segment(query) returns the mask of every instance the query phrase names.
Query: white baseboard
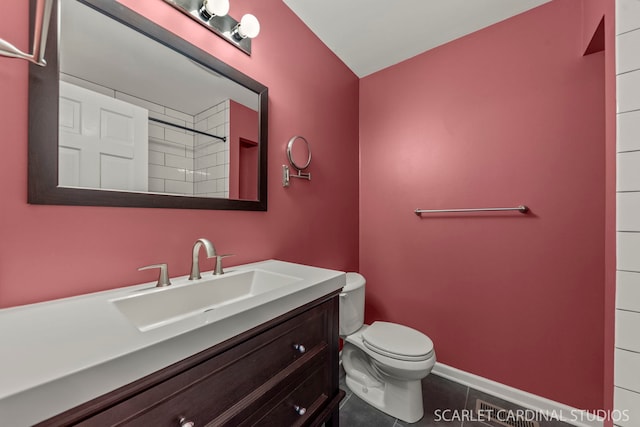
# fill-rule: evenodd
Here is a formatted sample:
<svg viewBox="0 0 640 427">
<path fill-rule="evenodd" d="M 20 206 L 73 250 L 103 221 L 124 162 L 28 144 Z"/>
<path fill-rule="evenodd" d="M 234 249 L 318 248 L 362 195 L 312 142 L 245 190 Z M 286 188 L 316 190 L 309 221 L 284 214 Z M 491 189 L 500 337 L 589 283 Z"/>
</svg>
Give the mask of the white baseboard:
<svg viewBox="0 0 640 427">
<path fill-rule="evenodd" d="M 604 423 L 603 419 L 595 419 L 594 415 L 582 410 L 535 395 L 473 374 L 449 366 L 441 363 L 437 362 L 432 371 L 434 374 L 513 403 L 526 409 L 530 409 L 545 414 L 553 414 L 559 416 L 561 420 L 570 424 L 581 427 L 603 427 Z"/>
</svg>

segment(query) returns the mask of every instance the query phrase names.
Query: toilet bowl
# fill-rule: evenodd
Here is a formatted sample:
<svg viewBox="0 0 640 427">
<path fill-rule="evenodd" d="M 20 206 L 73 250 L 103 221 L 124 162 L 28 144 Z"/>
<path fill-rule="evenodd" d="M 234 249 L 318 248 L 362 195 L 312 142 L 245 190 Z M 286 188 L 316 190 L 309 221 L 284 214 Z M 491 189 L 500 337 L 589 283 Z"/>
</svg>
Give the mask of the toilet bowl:
<svg viewBox="0 0 640 427">
<path fill-rule="evenodd" d="M 424 413 L 423 406 L 421 380 L 431 372 L 436 360 L 432 341 L 424 334 L 407 326 L 386 322 L 375 322 L 370 325 L 364 325 L 364 294 L 365 278 L 357 273 L 347 273 L 347 283 L 340 296 L 340 332 L 344 342 L 341 358 L 346 375 L 346 384 L 353 393 L 369 404 L 388 414 L 405 422 L 412 423 L 421 419 Z"/>
</svg>

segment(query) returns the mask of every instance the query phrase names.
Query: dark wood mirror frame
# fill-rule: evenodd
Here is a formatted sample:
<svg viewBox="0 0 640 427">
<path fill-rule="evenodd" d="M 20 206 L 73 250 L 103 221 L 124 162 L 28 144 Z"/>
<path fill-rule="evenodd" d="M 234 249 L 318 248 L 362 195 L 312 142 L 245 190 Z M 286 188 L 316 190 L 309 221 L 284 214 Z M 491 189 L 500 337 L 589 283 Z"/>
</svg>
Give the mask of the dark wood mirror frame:
<svg viewBox="0 0 640 427">
<path fill-rule="evenodd" d="M 267 148 L 268 88 L 195 46 L 113 0 L 76 0 L 145 35 L 255 92 L 259 97 L 259 117 L 258 200 L 238 200 L 186 196 L 58 187 L 58 124 L 59 104 L 58 19 L 57 7 L 53 8 L 46 49 L 46 68 L 30 64 L 29 73 L 28 201 L 32 204 L 92 206 L 146 207 L 161 208 L 236 210 L 267 211 Z M 30 0 L 30 10 L 33 17 L 36 0 Z"/>
</svg>

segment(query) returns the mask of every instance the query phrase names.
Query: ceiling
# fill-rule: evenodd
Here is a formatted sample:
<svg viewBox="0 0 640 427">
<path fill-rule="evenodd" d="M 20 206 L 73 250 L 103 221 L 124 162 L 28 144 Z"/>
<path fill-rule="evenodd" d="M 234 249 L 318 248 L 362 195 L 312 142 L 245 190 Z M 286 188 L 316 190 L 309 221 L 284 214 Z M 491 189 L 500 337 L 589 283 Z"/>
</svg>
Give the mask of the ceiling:
<svg viewBox="0 0 640 427">
<path fill-rule="evenodd" d="M 298 0 L 282 0 L 358 77 L 363 77 L 438 46 L 543 4 L 551 0 L 402 0 L 398 1 L 380 0 L 326 0 L 320 1 Z"/>
</svg>

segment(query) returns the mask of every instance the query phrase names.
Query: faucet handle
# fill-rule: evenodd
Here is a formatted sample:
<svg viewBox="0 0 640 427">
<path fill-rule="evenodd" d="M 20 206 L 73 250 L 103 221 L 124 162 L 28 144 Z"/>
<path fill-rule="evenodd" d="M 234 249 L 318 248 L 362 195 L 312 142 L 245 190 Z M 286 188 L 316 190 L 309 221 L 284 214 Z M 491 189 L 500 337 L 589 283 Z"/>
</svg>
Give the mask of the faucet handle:
<svg viewBox="0 0 640 427">
<path fill-rule="evenodd" d="M 156 287 L 162 287 L 172 285 L 169 279 L 168 270 L 168 266 L 165 262 L 160 264 L 155 264 L 142 267 L 138 268 L 138 272 L 139 271 L 150 269 L 159 268 L 160 270 L 159 277 L 157 282 Z"/>
<path fill-rule="evenodd" d="M 216 258 L 216 264 L 215 269 L 213 274 L 216 275 L 220 275 L 224 274 L 223 268 L 222 265 L 222 259 L 228 257 L 234 256 L 234 254 L 225 254 L 221 255 L 218 255 L 214 258 Z"/>
</svg>

